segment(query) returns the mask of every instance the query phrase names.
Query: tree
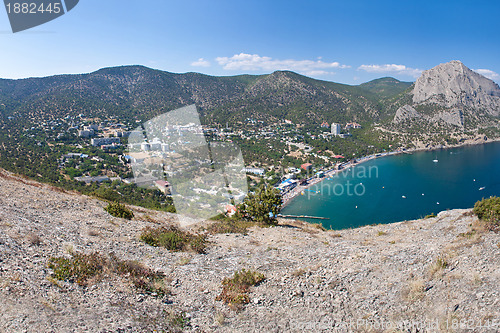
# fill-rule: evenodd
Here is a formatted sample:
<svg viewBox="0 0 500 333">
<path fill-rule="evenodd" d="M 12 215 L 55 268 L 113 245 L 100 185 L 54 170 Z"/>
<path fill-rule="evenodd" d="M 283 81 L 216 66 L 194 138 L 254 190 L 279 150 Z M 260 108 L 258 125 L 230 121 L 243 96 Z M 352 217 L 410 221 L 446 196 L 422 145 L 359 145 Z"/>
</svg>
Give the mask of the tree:
<svg viewBox="0 0 500 333">
<path fill-rule="evenodd" d="M 244 201 L 238 208 L 238 211 L 241 217 L 266 224 L 271 225 L 276 224 L 276 217 L 280 210 L 283 202 L 279 190 L 271 186 L 261 185 L 254 193 L 250 193 Z"/>
</svg>

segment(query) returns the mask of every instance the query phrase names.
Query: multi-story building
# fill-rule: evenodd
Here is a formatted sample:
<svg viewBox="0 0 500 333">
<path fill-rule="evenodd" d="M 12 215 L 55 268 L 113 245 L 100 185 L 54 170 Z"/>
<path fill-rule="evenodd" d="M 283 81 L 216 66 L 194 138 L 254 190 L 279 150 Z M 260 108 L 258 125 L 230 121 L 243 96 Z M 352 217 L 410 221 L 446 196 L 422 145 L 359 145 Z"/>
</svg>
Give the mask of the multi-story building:
<svg viewBox="0 0 500 333">
<path fill-rule="evenodd" d="M 331 127 L 331 131 L 332 135 L 339 136 L 341 131 L 341 127 L 340 124 L 334 123 L 332 123 Z"/>
</svg>

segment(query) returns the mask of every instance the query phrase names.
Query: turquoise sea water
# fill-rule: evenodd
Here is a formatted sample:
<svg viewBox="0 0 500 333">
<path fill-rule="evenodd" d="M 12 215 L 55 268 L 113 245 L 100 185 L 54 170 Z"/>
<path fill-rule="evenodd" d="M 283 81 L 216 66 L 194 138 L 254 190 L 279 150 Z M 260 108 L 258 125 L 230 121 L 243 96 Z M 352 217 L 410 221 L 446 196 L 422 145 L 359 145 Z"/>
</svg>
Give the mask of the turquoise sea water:
<svg viewBox="0 0 500 333">
<path fill-rule="evenodd" d="M 321 222 L 326 228 L 341 229 L 379 223 L 387 223 L 420 218 L 432 213 L 437 213 L 446 209 L 467 208 L 473 207 L 476 201 L 493 195 L 500 196 L 500 141 L 492 143 L 408 154 L 403 154 L 375 159 L 361 164 L 332 178 L 315 185 L 293 200 L 282 210 L 282 214 L 315 216 L 330 218 Z M 320 220 L 307 220 L 316 223 Z"/>
</svg>

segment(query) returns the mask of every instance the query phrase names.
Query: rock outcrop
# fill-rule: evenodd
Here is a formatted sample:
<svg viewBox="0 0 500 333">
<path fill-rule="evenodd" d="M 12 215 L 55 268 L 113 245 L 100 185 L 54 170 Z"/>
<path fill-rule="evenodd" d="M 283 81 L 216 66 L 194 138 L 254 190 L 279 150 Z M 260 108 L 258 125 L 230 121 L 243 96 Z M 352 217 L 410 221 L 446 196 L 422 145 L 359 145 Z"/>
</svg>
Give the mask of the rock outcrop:
<svg viewBox="0 0 500 333">
<path fill-rule="evenodd" d="M 459 61 L 452 61 L 437 66 L 422 73 L 415 83 L 411 93 L 412 103 L 399 108 L 392 122 L 397 124 L 407 119 L 418 118 L 431 123 L 442 122 L 446 124 L 463 127 L 467 120 L 475 119 L 478 124 L 482 123 L 481 117 L 486 116 L 500 117 L 500 87 L 493 81 L 471 70 Z M 419 111 L 421 107 L 426 110 L 425 114 Z"/>
<path fill-rule="evenodd" d="M 408 105 L 404 105 L 404 106 L 399 108 L 396 113 L 394 120 L 395 123 L 399 123 L 409 119 L 421 118 L 422 117 L 412 106 Z"/>
<path fill-rule="evenodd" d="M 415 83 L 413 91 L 413 104 L 428 103 L 434 103 L 448 108 L 455 107 L 467 107 L 484 110 L 490 114 L 496 116 L 500 115 L 500 87 L 493 81 L 473 71 L 460 62 L 455 60 L 435 67 L 422 73 Z"/>
</svg>

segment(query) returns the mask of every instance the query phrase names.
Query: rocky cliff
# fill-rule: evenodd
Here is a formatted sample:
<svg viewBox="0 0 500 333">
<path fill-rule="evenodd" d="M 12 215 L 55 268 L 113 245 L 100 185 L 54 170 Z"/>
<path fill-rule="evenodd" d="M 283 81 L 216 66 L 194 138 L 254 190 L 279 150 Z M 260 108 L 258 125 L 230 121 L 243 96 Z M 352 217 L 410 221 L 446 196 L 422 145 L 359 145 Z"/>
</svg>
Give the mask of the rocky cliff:
<svg viewBox="0 0 500 333">
<path fill-rule="evenodd" d="M 455 60 L 444 64 L 441 64 L 429 70 L 423 72 L 416 82 L 413 91 L 413 103 L 417 104 L 422 103 L 434 103 L 448 108 L 455 107 L 469 107 L 484 110 L 493 115 L 498 116 L 500 113 L 500 87 L 493 81 L 471 70 L 459 61 Z"/>
<path fill-rule="evenodd" d="M 206 254 L 175 252 L 152 247 L 138 240 L 138 235 L 143 227 L 174 224 L 172 215 L 132 207 L 136 217 L 131 221 L 111 217 L 103 209 L 104 203 L 93 198 L 57 191 L 47 186 L 17 178 L 2 171 L 0 181 L 0 332 L 146 332 L 155 331 L 232 332 L 355 332 L 378 332 L 387 331 L 420 332 L 455 331 L 494 332 L 500 330 L 500 234 L 476 228 L 475 233 L 470 230 L 479 223 L 469 210 L 444 211 L 432 218 L 339 231 L 324 231 L 300 222 L 281 221 L 279 226 L 263 229 L 253 229 L 247 234 L 220 234 L 210 238 L 211 243 Z M 137 290 L 124 279 L 108 275 L 83 287 L 73 282 L 55 280 L 47 264 L 52 256 L 68 256 L 69 252 L 94 253 L 113 253 L 117 258 L 131 260 L 165 274 L 171 294 L 163 297 Z M 250 302 L 239 312 L 216 300 L 222 289 L 222 280 L 242 268 L 252 268 L 264 274 L 264 282 L 250 290 Z M 455 329 L 460 322 L 467 323 L 471 329 Z M 399 330 L 380 329 L 375 327 L 392 328 L 404 324 Z"/>
<path fill-rule="evenodd" d="M 409 93 L 411 98 L 411 104 L 402 105 L 396 112 L 393 122 L 398 123 L 417 118 L 421 121 L 435 123 L 439 122 L 460 127 L 467 125 L 483 125 L 489 121 L 488 116 L 497 118 L 500 114 L 500 87 L 493 81 L 471 70 L 459 61 L 452 61 L 437 66 L 422 73 Z"/>
</svg>

